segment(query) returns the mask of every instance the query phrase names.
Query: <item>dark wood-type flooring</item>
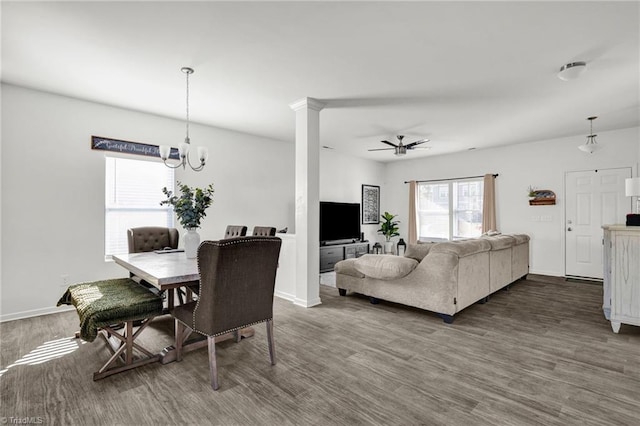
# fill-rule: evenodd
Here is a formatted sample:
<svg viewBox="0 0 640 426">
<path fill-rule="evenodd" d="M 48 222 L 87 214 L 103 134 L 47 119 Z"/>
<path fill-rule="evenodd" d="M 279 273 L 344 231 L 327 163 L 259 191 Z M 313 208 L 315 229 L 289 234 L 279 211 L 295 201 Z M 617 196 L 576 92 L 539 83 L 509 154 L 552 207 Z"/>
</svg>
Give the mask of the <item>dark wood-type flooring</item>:
<svg viewBox="0 0 640 426">
<path fill-rule="evenodd" d="M 408 425 L 640 425 L 640 327 L 624 325 L 616 335 L 602 315 L 602 286 L 531 276 L 492 296 L 488 303 L 473 305 L 455 317 L 453 325 L 446 325 L 436 314 L 385 302 L 372 306 L 366 297 L 352 294 L 340 298 L 336 289 L 321 286 L 322 305 L 306 309 L 276 298 L 274 318 L 277 366 L 269 365 L 265 325 L 256 326 L 256 335 L 237 343 L 230 340 L 218 345 L 220 391 L 210 389 L 206 348 L 186 354 L 183 361 L 163 365 L 156 363 L 94 382 L 91 376 L 110 356 L 101 340 L 83 344 L 72 338 L 79 324 L 75 311 L 1 323 L 0 420 L 11 424 L 11 418 L 51 425 L 167 424 L 276 425 L 344 425 L 359 424 Z M 159 350 L 172 342 L 173 324 L 169 317 L 157 318 L 140 338 L 148 347 Z"/>
</svg>

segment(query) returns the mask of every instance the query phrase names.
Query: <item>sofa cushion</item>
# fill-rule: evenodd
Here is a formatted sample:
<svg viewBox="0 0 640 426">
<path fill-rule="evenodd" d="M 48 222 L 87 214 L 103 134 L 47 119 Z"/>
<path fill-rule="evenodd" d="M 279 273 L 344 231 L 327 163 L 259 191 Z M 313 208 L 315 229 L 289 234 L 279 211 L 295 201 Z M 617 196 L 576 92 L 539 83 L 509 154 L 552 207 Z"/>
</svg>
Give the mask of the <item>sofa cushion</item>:
<svg viewBox="0 0 640 426">
<path fill-rule="evenodd" d="M 356 260 L 353 264 L 356 270 L 369 277 L 384 280 L 390 280 L 404 277 L 408 274 L 418 265 L 418 261 L 411 258 L 392 255 L 382 255 L 366 254 Z"/>
<path fill-rule="evenodd" d="M 408 245 L 404 256 L 410 258 L 414 259 L 419 262 L 428 254 L 430 250 L 436 243 L 418 243 L 416 244 L 410 244 Z"/>
<path fill-rule="evenodd" d="M 463 257 L 482 252 L 491 251 L 491 244 L 485 239 L 472 239 L 460 241 L 456 241 L 444 242 L 436 244 L 434 246 L 430 251 L 430 253 L 448 253 L 456 255 L 459 257 Z"/>
</svg>

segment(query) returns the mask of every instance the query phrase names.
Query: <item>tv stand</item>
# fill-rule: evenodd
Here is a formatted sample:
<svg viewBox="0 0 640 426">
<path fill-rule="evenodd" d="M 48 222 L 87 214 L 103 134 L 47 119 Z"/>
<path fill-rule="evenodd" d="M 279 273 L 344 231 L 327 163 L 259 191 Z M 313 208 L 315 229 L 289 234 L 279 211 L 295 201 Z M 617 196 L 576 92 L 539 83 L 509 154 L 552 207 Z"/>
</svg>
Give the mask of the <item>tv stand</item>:
<svg viewBox="0 0 640 426">
<path fill-rule="evenodd" d="M 355 243 L 360 241 L 354 239 L 345 239 L 341 240 L 337 240 L 325 241 L 321 242 L 321 246 L 331 246 L 349 244 Z"/>
<path fill-rule="evenodd" d="M 353 243 L 348 243 L 324 245 L 320 247 L 320 272 L 329 272 L 334 270 L 334 264 L 342 260 L 359 257 L 369 252 L 369 242 L 351 242 Z"/>
</svg>

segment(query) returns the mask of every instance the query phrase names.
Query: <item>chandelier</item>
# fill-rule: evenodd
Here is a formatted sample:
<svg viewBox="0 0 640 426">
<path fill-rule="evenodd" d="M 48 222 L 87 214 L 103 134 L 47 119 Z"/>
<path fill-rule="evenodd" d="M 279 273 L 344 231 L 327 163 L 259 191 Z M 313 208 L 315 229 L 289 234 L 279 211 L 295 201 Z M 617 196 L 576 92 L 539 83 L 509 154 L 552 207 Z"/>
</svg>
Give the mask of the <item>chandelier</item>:
<svg viewBox="0 0 640 426">
<path fill-rule="evenodd" d="M 181 71 L 186 74 L 186 136 L 184 142 L 179 145 L 178 151 L 180 162 L 173 165 L 167 162 L 168 159 L 171 153 L 171 147 L 167 145 L 163 145 L 159 146 L 159 151 L 160 157 L 166 166 L 174 169 L 181 166 L 185 170 L 187 163 L 193 171 L 201 171 L 204 167 L 208 156 L 208 152 L 207 148 L 201 146 L 197 147 L 197 154 L 199 162 L 199 165 L 195 166 L 191 163 L 190 156 L 189 120 L 189 76 L 195 71 L 191 68 L 187 67 L 182 67 Z"/>
<path fill-rule="evenodd" d="M 578 147 L 580 150 L 589 153 L 593 153 L 601 147 L 597 143 L 595 139 L 597 135 L 593 134 L 593 130 L 592 126 L 593 122 L 597 117 L 593 116 L 586 119 L 590 121 L 590 133 L 587 137 L 586 143 L 579 146 Z"/>
</svg>

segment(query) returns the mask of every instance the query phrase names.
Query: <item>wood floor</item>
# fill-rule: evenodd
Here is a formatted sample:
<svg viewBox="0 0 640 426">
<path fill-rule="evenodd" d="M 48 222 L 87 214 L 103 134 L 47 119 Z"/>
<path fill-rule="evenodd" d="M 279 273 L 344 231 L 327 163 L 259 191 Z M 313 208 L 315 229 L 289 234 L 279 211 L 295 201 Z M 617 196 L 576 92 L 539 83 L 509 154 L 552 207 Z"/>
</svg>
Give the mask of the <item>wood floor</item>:
<svg viewBox="0 0 640 426">
<path fill-rule="evenodd" d="M 156 363 L 93 383 L 92 374 L 109 357 L 102 341 L 83 344 L 72 338 L 79 324 L 75 311 L 1 323 L 0 380 L 0 420 L 11 423 L 11 417 L 49 425 L 109 425 L 113 424 L 330 425 L 375 424 L 390 425 L 640 425 L 640 328 L 626 325 L 615 335 L 601 313 L 602 286 L 531 276 L 494 295 L 488 303 L 473 305 L 457 315 L 452 325 L 445 324 L 435 314 L 385 302 L 372 306 L 366 297 L 352 294 L 340 298 L 336 289 L 321 286 L 322 305 L 306 309 L 276 298 L 274 318 L 277 366 L 269 365 L 265 325 L 256 326 L 256 335 L 237 344 L 231 340 L 217 345 L 220 391 L 210 390 L 206 348 L 186 354 L 183 361 L 163 365 Z M 173 343 L 165 334 L 174 327 L 168 316 L 155 320 L 139 339 L 155 350 Z"/>
</svg>

